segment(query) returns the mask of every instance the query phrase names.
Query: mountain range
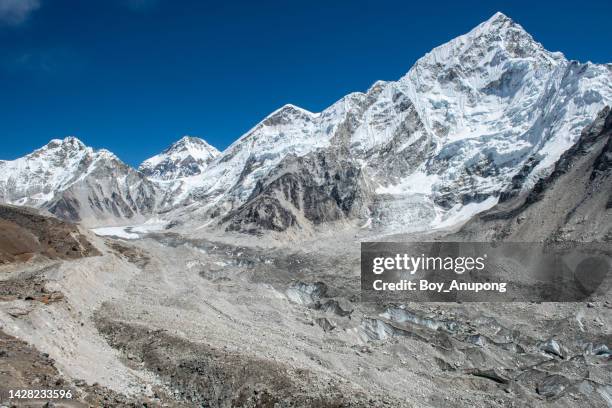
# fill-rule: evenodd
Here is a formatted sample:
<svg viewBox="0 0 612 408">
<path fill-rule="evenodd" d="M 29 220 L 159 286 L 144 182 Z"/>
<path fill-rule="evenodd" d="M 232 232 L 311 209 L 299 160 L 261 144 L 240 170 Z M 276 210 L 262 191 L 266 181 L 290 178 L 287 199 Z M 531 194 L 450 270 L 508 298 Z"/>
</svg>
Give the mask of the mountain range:
<svg viewBox="0 0 612 408">
<path fill-rule="evenodd" d="M 192 223 L 210 228 L 258 234 L 268 231 L 311 230 L 338 222 L 357 227 L 377 229 L 389 233 L 420 231 L 453 227 L 505 203 L 529 196 L 562 165 L 563 155 L 579 144 L 583 131 L 594 135 L 592 128 L 612 103 L 612 65 L 567 60 L 560 52 L 549 52 L 518 24 L 499 12 L 477 27 L 424 55 L 399 81 L 376 81 L 367 91 L 348 94 L 318 114 L 290 104 L 275 110 L 221 153 L 201 139 L 186 136 L 133 170 L 108 150 L 92 150 L 74 137 L 54 141 L 26 156 L 12 161 L 0 161 L 0 202 L 41 208 L 62 218 L 92 226 L 136 224 L 157 216 L 175 226 Z"/>
</svg>

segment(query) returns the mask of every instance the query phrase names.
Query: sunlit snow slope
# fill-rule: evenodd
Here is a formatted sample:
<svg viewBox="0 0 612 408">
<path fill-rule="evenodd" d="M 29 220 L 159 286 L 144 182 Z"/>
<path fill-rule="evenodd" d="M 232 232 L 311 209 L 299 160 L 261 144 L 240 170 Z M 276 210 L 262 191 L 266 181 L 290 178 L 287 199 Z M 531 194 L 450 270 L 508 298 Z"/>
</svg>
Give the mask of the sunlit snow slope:
<svg viewBox="0 0 612 408">
<path fill-rule="evenodd" d="M 374 224 L 383 225 L 389 229 L 407 230 L 446 226 L 466 220 L 474 214 L 493 206 L 518 172 L 527 173 L 520 188 L 528 188 L 547 172 L 563 152 L 577 140 L 582 129 L 593 120 L 601 109 L 612 102 L 612 66 L 569 61 L 560 53 L 547 51 L 519 25 L 503 14 L 498 13 L 468 33 L 436 48 L 417 61 L 405 76 L 394 82 L 377 81 L 366 93 L 351 93 L 318 114 L 288 105 L 272 113 L 210 163 L 203 176 L 176 198 L 183 203 L 192 203 L 197 214 L 215 215 L 232 210 L 255 198 L 250 196 L 259 181 L 289 155 L 305 156 L 319 149 L 343 149 L 346 156 L 367 171 L 381 198 L 371 207 Z"/>
</svg>

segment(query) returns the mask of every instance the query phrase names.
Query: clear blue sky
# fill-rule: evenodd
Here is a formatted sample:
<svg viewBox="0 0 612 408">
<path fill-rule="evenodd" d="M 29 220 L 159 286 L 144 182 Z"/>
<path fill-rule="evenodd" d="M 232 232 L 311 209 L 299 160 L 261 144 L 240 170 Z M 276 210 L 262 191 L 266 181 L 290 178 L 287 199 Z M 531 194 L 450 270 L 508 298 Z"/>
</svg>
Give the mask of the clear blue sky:
<svg viewBox="0 0 612 408">
<path fill-rule="evenodd" d="M 289 102 L 317 112 L 349 92 L 366 90 L 376 79 L 395 80 L 407 72 L 415 60 L 434 47 L 464 33 L 500 10 L 521 24 L 550 51 L 561 51 L 570 59 L 612 62 L 611 1 L 422 1 L 296 1 L 82 0 L 0 0 L 0 159 L 14 159 L 54 139 L 73 134 L 91 146 L 108 148 L 132 166 L 157 153 L 184 134 L 200 136 L 222 150 L 274 109 Z"/>
</svg>

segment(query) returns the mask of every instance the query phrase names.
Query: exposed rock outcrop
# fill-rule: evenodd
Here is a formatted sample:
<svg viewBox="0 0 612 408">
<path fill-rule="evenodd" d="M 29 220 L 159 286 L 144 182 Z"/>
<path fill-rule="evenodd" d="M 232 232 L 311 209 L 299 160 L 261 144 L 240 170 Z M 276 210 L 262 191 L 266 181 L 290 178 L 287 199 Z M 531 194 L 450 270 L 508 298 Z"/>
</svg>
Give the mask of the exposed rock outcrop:
<svg viewBox="0 0 612 408">
<path fill-rule="evenodd" d="M 532 189 L 523 194 L 508 198 L 491 209 L 482 213 L 463 227 L 458 236 L 472 240 L 542 241 L 547 240 L 576 241 L 612 241 L 612 113 L 609 107 L 601 111 L 594 122 L 585 128 L 576 144 L 566 151 L 556 163 L 551 174 L 539 180 Z"/>
<path fill-rule="evenodd" d="M 264 178 L 258 182 L 248 201 L 222 219 L 227 225 L 226 230 L 253 233 L 259 233 L 264 230 L 284 231 L 291 227 L 307 228 L 311 226 L 355 218 L 366 214 L 371 192 L 366 178 L 361 168 L 334 150 L 320 150 L 302 157 L 290 156 L 286 158 Z"/>
</svg>

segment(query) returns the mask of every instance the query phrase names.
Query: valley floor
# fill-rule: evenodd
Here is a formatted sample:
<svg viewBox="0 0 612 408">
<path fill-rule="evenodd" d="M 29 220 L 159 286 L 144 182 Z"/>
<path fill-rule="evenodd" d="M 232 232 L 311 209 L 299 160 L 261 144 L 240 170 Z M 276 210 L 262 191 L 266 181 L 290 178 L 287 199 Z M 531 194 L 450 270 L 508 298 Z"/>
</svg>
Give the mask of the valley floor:
<svg viewBox="0 0 612 408">
<path fill-rule="evenodd" d="M 240 244 L 229 244 L 219 237 L 188 238 L 179 234 L 155 232 L 131 240 L 93 238 L 103 255 L 73 260 L 3 265 L 0 270 L 0 322 L 1 328 L 0 375 L 1 406 L 16 403 L 5 399 L 9 387 L 72 389 L 77 397 L 71 401 L 55 401 L 56 406 L 139 406 L 342 407 L 434 407 L 585 406 L 604 407 L 612 405 L 611 335 L 612 307 L 609 296 L 590 303 L 525 303 L 457 304 L 415 303 L 382 307 L 359 302 L 359 245 L 352 234 L 308 241 L 302 245 L 281 247 L 246 237 Z M 21 401 L 23 406 L 42 406 L 46 401 Z"/>
</svg>

